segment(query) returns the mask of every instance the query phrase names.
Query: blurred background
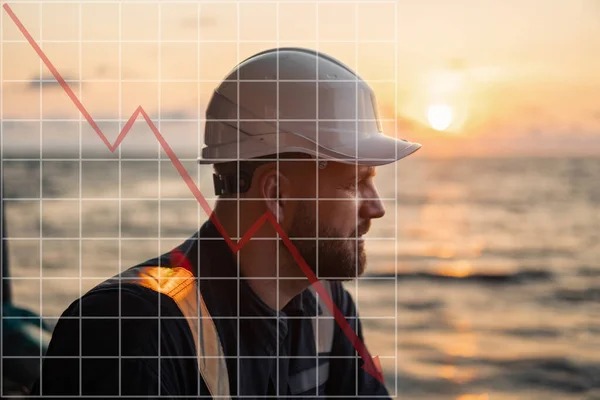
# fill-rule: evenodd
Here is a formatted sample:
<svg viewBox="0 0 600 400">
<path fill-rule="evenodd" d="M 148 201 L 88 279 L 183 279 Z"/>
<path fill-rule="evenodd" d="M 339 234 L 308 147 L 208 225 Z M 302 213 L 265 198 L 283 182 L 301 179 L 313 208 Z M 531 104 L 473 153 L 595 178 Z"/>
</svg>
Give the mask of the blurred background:
<svg viewBox="0 0 600 400">
<path fill-rule="evenodd" d="M 412 156 L 378 170 L 376 180 L 388 214 L 374 223 L 367 239 L 368 271 L 365 277 L 347 286 L 358 303 L 370 352 L 380 356 L 391 395 L 409 399 L 600 399 L 600 82 L 600 3 L 596 0 L 545 1 L 435 0 L 292 2 L 220 2 L 11 2 L 11 8 L 65 79 L 112 144 L 137 106 L 143 106 L 211 204 L 215 203 L 211 167 L 198 166 L 206 105 L 215 86 L 238 62 L 259 51 L 280 46 L 300 46 L 319 50 L 339 59 L 368 81 L 376 92 L 385 133 L 424 144 L 422 149 Z M 0 17 L 0 116 L 3 193 L 10 272 L 12 303 L 37 313 L 51 325 L 72 301 L 111 275 L 172 248 L 197 230 L 206 217 L 144 121 L 136 122 L 118 150 L 111 153 L 79 112 L 4 9 Z"/>
</svg>

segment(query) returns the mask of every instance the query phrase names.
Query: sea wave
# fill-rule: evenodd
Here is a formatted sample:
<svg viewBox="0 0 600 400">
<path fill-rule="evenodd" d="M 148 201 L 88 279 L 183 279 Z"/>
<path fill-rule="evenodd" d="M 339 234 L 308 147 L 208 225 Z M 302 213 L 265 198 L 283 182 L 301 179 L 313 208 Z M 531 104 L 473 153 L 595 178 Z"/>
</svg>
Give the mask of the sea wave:
<svg viewBox="0 0 600 400">
<path fill-rule="evenodd" d="M 415 280 L 425 280 L 442 282 L 473 283 L 510 284 L 523 284 L 542 281 L 551 281 L 555 275 L 551 272 L 546 270 L 526 269 L 522 269 L 517 271 L 511 272 L 496 273 L 476 272 L 463 276 L 448 275 L 443 273 L 429 272 L 412 272 L 408 273 L 400 272 L 396 274 L 392 273 L 379 273 L 375 272 L 368 275 L 368 277 L 385 278 L 396 278 L 400 281 Z"/>
</svg>

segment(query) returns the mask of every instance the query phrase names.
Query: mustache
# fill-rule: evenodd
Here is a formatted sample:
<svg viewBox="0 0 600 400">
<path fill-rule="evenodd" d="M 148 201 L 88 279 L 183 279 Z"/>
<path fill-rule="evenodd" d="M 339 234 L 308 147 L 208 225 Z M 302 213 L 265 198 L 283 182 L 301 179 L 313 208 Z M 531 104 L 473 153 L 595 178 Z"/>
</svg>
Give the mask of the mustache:
<svg viewBox="0 0 600 400">
<path fill-rule="evenodd" d="M 370 229 L 371 222 L 369 221 L 368 221 L 360 225 L 354 230 L 350 236 L 350 238 L 357 238 L 366 234 Z"/>
</svg>

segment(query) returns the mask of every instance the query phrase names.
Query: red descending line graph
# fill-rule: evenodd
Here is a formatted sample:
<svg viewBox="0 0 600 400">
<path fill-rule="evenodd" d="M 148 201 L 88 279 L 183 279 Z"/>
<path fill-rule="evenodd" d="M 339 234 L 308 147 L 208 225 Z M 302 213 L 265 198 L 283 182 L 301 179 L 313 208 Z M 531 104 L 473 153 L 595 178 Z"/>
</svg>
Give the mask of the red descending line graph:
<svg viewBox="0 0 600 400">
<path fill-rule="evenodd" d="M 301 269 L 331 312 L 336 322 L 350 341 L 364 362 L 362 368 L 380 382 L 385 383 L 378 355 L 372 358 L 364 344 L 356 334 L 315 274 L 308 265 L 271 212 L 267 211 L 251 226 L 238 243 L 234 243 L 214 213 L 210 206 L 193 180 L 142 106 L 138 106 L 132 114 L 112 145 L 82 103 L 16 15 L 8 4 L 4 4 L 3 8 L 21 32 L 60 85 L 64 91 L 107 147 L 113 152 L 118 148 L 140 115 L 144 119 L 167 155 L 203 209 L 235 255 L 256 233 L 266 222 L 270 222 Z"/>
</svg>

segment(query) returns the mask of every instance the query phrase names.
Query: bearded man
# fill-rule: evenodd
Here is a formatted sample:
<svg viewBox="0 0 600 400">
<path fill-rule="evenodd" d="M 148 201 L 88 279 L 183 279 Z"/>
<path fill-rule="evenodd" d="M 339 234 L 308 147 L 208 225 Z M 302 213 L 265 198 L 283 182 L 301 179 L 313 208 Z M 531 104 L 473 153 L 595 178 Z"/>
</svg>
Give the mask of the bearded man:
<svg viewBox="0 0 600 400">
<path fill-rule="evenodd" d="M 141 263 L 100 284 L 70 306 L 58 322 L 34 394 L 71 395 L 103 395 L 257 397 L 390 396 L 374 370 L 365 369 L 356 349 L 363 336 L 355 304 L 341 282 L 358 278 L 367 268 L 363 237 L 373 221 L 386 213 L 373 180 L 377 166 L 392 163 L 417 151 L 421 145 L 383 135 L 373 92 L 368 85 L 344 64 L 321 53 L 299 48 L 281 48 L 258 53 L 238 65 L 213 93 L 208 109 L 201 163 L 214 165 L 214 185 L 218 197 L 214 211 L 196 234 L 163 256 Z M 335 313 L 339 310 L 354 332 L 354 337 L 343 329 Z"/>
</svg>

